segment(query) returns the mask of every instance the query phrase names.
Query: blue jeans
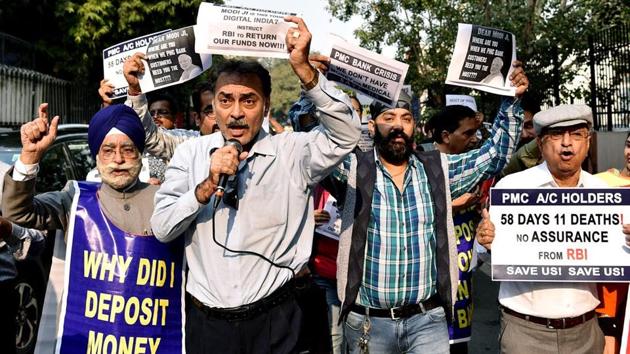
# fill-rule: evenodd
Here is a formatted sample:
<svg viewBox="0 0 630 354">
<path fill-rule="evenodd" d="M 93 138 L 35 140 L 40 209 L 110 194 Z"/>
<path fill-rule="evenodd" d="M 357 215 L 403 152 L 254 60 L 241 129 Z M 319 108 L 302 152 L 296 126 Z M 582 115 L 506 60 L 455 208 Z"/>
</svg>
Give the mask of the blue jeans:
<svg viewBox="0 0 630 354">
<path fill-rule="evenodd" d="M 369 353 L 412 353 L 449 354 L 449 338 L 445 313 L 443 307 L 438 307 L 421 314 L 417 314 L 405 319 L 392 320 L 391 318 L 369 316 L 370 323 L 368 349 Z M 366 316 L 351 311 L 345 322 L 344 334 L 351 354 L 362 354 L 361 349 L 358 344 L 363 333 L 363 329 Z"/>
</svg>

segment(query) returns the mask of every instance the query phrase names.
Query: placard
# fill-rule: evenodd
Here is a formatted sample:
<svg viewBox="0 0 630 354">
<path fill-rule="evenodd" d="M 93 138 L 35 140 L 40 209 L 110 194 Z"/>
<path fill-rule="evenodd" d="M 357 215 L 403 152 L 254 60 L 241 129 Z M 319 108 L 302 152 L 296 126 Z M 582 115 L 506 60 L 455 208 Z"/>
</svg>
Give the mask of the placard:
<svg viewBox="0 0 630 354">
<path fill-rule="evenodd" d="M 224 6 L 207 3 L 201 3 L 197 17 L 198 39 L 195 48 L 198 53 L 280 58 L 289 58 L 285 40 L 288 29 L 292 27 L 298 27 L 293 23 L 284 21 L 284 16 L 294 16 L 295 13 L 231 6 Z"/>
<path fill-rule="evenodd" d="M 324 206 L 323 210 L 327 211 L 330 216 L 330 220 L 325 224 L 319 226 L 315 228 L 315 231 L 320 234 L 338 241 L 340 233 L 341 227 L 341 215 L 339 210 L 337 206 L 337 200 L 331 195 L 329 195 Z"/>
<path fill-rule="evenodd" d="M 162 353 L 184 353 L 184 238 L 180 237 L 169 243 L 162 243 L 152 235 L 132 235 L 118 228 L 106 219 L 99 205 L 97 191 L 100 184 L 88 182 L 75 182 L 75 190 L 80 191 L 75 194 L 70 221 L 64 278 L 64 288 L 56 349 L 55 353 Z"/>
<path fill-rule="evenodd" d="M 500 95 L 514 96 L 516 92 L 515 87 L 511 86 L 509 78 L 513 70 L 512 62 L 516 59 L 516 40 L 512 33 L 497 29 L 475 25 L 459 23 L 457 37 L 445 84 L 467 87 Z"/>
<path fill-rule="evenodd" d="M 211 66 L 212 62 L 211 55 L 205 54 L 199 54 L 195 52 L 196 32 L 194 26 L 189 26 L 162 34 L 153 38 L 146 51 L 145 72 L 140 78 L 140 85 L 143 92 L 148 92 L 185 82 L 193 79 L 200 75 Z"/>
<path fill-rule="evenodd" d="M 502 281 L 616 282 L 630 282 L 630 248 L 626 246 L 622 225 L 630 219 L 630 189 L 547 188 L 535 189 L 502 189 L 492 188 L 490 216 L 496 228 L 495 238 L 492 244 L 492 279 Z"/>
<path fill-rule="evenodd" d="M 136 52 L 145 53 L 151 41 L 159 35 L 171 31 L 167 29 L 120 43 L 103 50 L 103 64 L 104 78 L 108 80 L 110 84 L 114 86 L 112 99 L 114 99 L 126 96 L 127 94 L 128 85 L 123 73 L 123 63 Z"/>
<path fill-rule="evenodd" d="M 446 106 L 458 105 L 465 106 L 472 109 L 473 111 L 478 112 L 477 107 L 475 99 L 471 96 L 467 95 L 451 95 L 447 94 L 446 97 Z"/>
<path fill-rule="evenodd" d="M 407 64 L 391 59 L 341 40 L 336 37 L 331 37 L 333 44 L 331 51 L 329 69 L 326 76 L 328 79 L 346 87 L 360 92 L 389 106 L 394 106 L 398 99 L 404 83 L 408 68 Z"/>
</svg>

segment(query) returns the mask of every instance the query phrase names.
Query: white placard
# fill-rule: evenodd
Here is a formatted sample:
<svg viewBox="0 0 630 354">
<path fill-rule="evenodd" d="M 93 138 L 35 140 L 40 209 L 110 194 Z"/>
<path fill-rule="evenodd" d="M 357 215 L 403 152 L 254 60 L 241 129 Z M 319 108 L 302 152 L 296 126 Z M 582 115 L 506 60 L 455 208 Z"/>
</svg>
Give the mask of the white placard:
<svg viewBox="0 0 630 354">
<path fill-rule="evenodd" d="M 454 52 L 448 70 L 446 84 L 467 87 L 500 95 L 515 96 L 515 88 L 511 86 L 509 78 L 513 70 L 512 62 L 516 59 L 516 40 L 512 33 L 497 29 L 475 25 L 459 23 Z"/>
<path fill-rule="evenodd" d="M 315 231 L 320 234 L 339 241 L 339 236 L 341 228 L 341 216 L 340 212 L 337 207 L 337 202 L 335 198 L 330 194 L 327 199 L 323 209 L 328 212 L 330 216 L 330 220 L 326 224 L 316 227 Z"/>
<path fill-rule="evenodd" d="M 189 81 L 200 75 L 212 65 L 212 57 L 208 54 L 199 54 L 194 51 L 195 46 L 197 31 L 194 26 L 189 26 L 162 34 L 153 38 L 146 51 L 145 72 L 140 78 L 140 85 L 143 92 L 148 92 Z"/>
<path fill-rule="evenodd" d="M 626 247 L 622 224 L 630 219 L 630 189 L 545 188 L 537 189 L 502 189 L 492 188 L 490 216 L 496 228 L 495 238 L 492 244 L 492 280 L 509 281 L 610 282 L 630 282 L 630 248 Z"/>
<path fill-rule="evenodd" d="M 284 21 L 284 16 L 295 15 L 294 13 L 232 6 L 221 6 L 208 3 L 201 3 L 198 14 L 197 23 L 199 34 L 195 49 L 199 53 L 206 53 L 227 55 L 284 58 L 288 58 L 288 54 L 285 41 L 286 34 L 289 28 L 297 26 L 293 23 Z"/>
<path fill-rule="evenodd" d="M 114 86 L 112 99 L 118 98 L 126 96 L 128 85 L 123 73 L 123 62 L 137 52 L 145 53 L 148 46 L 152 39 L 159 35 L 170 31 L 170 29 L 161 31 L 129 40 L 110 47 L 103 50 L 103 64 L 104 78 L 108 80 L 110 84 Z"/>
<path fill-rule="evenodd" d="M 447 93 L 446 98 L 446 106 L 459 105 L 465 106 L 471 108 L 473 111 L 478 112 L 477 107 L 475 99 L 471 96 L 467 95 L 448 95 Z"/>
<path fill-rule="evenodd" d="M 330 56 L 330 65 L 326 76 L 329 80 L 334 81 L 350 89 L 358 91 L 389 106 L 394 106 L 397 101 L 407 73 L 408 65 L 341 40 L 336 37 L 331 37 L 333 44 Z"/>
</svg>

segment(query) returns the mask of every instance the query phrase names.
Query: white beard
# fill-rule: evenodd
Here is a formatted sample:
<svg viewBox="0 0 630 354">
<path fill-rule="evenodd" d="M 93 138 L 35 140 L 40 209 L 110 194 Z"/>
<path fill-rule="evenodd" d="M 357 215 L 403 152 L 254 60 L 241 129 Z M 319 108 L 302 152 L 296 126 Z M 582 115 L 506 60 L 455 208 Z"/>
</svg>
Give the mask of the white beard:
<svg viewBox="0 0 630 354">
<path fill-rule="evenodd" d="M 106 164 L 102 163 L 97 155 L 96 163 L 97 169 L 101 177 L 102 182 L 117 190 L 122 190 L 133 184 L 137 179 L 140 173 L 142 166 L 142 161 L 140 158 L 133 162 L 127 162 L 123 164 L 117 164 L 113 162 Z M 128 170 L 128 175 L 115 176 L 112 174 L 113 170 Z"/>
</svg>

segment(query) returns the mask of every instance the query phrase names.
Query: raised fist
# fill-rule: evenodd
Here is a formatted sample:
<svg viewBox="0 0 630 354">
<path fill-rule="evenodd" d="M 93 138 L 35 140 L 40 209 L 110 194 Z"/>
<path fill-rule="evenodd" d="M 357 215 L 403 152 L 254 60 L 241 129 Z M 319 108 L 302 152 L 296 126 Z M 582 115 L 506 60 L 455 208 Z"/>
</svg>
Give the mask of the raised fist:
<svg viewBox="0 0 630 354">
<path fill-rule="evenodd" d="M 57 129 L 59 121 L 59 116 L 55 116 L 49 124 L 47 111 L 48 103 L 42 103 L 39 107 L 39 116 L 32 122 L 26 123 L 21 126 L 21 133 L 22 151 L 19 159 L 25 164 L 34 164 L 38 163 L 45 152 L 53 143 L 57 135 Z"/>
</svg>

